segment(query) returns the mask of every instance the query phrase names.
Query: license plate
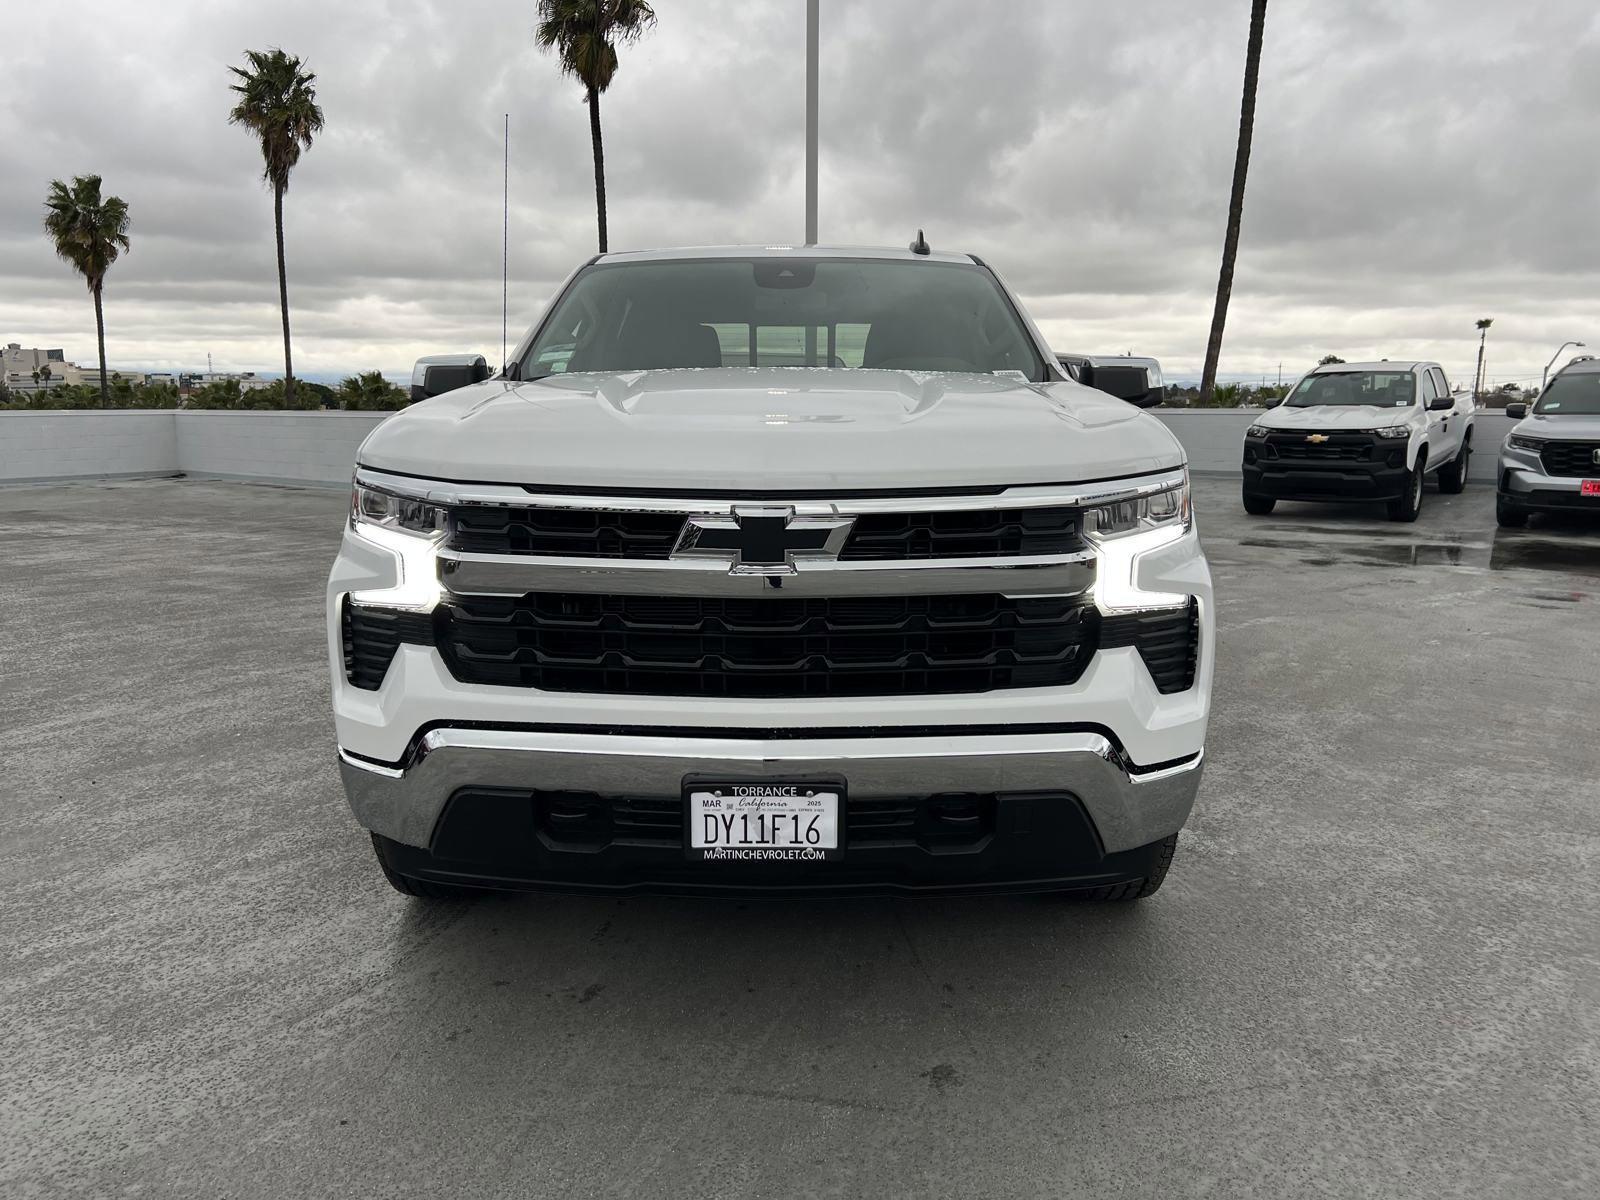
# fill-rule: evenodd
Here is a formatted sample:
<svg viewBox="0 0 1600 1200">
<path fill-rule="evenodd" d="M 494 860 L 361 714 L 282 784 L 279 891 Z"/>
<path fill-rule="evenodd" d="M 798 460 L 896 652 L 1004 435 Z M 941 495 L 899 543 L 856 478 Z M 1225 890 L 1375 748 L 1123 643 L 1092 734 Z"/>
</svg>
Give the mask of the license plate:
<svg viewBox="0 0 1600 1200">
<path fill-rule="evenodd" d="M 749 862 L 798 862 L 831 860 L 841 856 L 839 818 L 843 789 L 839 784 L 801 783 L 695 784 L 685 785 L 689 832 L 688 857 L 702 861 Z"/>
<path fill-rule="evenodd" d="M 1600 497 L 1600 480 L 1583 480 L 1580 486 L 1580 495 L 1588 497 Z"/>
</svg>

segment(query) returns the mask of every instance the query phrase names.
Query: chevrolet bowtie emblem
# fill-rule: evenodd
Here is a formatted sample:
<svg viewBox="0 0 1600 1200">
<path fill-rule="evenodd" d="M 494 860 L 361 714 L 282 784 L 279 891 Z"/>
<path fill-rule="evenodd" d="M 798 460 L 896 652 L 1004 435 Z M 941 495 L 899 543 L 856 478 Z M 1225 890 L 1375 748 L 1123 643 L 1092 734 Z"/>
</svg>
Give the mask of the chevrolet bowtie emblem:
<svg viewBox="0 0 1600 1200">
<path fill-rule="evenodd" d="M 695 515 L 688 517 L 671 556 L 675 559 L 694 558 L 713 558 L 728 562 L 731 574 L 795 575 L 797 559 L 837 560 L 854 524 L 854 518 L 834 515 L 797 515 L 793 507 L 739 507 L 726 514 Z"/>
<path fill-rule="evenodd" d="M 1312 443 L 1322 443 L 1330 440 L 1327 435 L 1319 434 L 1307 435 L 1306 441 Z"/>
</svg>

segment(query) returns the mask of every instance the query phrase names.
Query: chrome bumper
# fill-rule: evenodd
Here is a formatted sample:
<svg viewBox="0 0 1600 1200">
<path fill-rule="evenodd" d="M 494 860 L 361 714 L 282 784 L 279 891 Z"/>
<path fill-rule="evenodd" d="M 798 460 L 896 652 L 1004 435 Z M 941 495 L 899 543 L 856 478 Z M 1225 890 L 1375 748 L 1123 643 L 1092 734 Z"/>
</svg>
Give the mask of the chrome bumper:
<svg viewBox="0 0 1600 1200">
<path fill-rule="evenodd" d="M 409 763 L 388 767 L 339 751 L 340 768 L 350 805 L 362 826 L 395 841 L 426 848 L 449 796 L 467 786 L 583 791 L 605 794 L 676 796 L 689 774 L 734 781 L 804 777 L 843 777 L 851 797 L 874 798 L 945 792 L 1069 791 L 1080 799 L 1094 821 L 1107 854 L 1143 846 L 1179 831 L 1190 813 L 1202 774 L 1204 753 L 1162 770 L 1133 771 L 1107 736 L 1081 732 L 912 737 L 829 737 L 767 740 L 719 736 L 660 736 L 443 728 L 426 733 Z"/>
<path fill-rule="evenodd" d="M 1544 473 L 1542 469 L 1531 469 L 1523 462 L 1503 457 L 1500 461 L 1498 474 L 1501 492 L 1512 495 L 1527 494 L 1536 491 L 1566 493 L 1578 495 L 1585 477 L 1553 476 Z M 1596 467 L 1596 476 L 1600 476 L 1600 467 Z"/>
</svg>

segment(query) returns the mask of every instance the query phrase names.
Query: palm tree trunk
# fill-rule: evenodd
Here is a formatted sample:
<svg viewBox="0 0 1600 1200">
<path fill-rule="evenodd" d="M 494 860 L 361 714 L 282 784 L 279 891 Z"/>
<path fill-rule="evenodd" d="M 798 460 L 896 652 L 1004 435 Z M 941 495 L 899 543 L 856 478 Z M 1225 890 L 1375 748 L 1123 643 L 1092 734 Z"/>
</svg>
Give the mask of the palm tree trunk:
<svg viewBox="0 0 1600 1200">
<path fill-rule="evenodd" d="M 283 225 L 283 186 L 274 183 L 274 214 L 278 276 L 284 347 L 285 376 L 284 383 L 284 408 L 293 408 L 293 383 L 289 312 L 287 293 Z"/>
<path fill-rule="evenodd" d="M 598 248 L 601 253 L 607 252 L 608 246 L 604 168 L 604 157 L 599 104 L 599 91 L 590 85 L 587 89 L 589 108 L 595 177 L 598 229 Z"/>
<path fill-rule="evenodd" d="M 1239 132 L 1225 241 L 1199 400 L 1200 405 L 1209 404 L 1213 396 L 1238 247 L 1255 112 L 1257 87 L 1267 0 L 1253 0 L 1242 99 Z"/>
<path fill-rule="evenodd" d="M 102 409 L 109 407 L 102 299 L 102 283 L 97 280 L 91 287 L 94 303 L 97 327 L 97 339 L 99 358 L 100 392 Z"/>
</svg>

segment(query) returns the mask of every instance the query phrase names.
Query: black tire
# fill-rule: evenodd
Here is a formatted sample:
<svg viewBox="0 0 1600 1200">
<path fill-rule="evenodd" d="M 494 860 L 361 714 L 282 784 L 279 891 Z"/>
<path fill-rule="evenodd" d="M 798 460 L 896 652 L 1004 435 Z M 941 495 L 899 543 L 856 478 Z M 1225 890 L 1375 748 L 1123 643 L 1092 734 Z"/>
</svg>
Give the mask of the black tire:
<svg viewBox="0 0 1600 1200">
<path fill-rule="evenodd" d="M 386 860 L 377 835 L 372 835 L 374 852 L 385 878 L 396 891 L 407 896 L 431 900 L 467 900 L 483 894 L 479 889 L 430 882 L 402 874 L 394 870 Z"/>
<path fill-rule="evenodd" d="M 1404 494 L 1399 499 L 1388 501 L 1387 510 L 1389 519 L 1401 522 L 1414 522 L 1419 515 L 1422 503 L 1424 464 L 1420 460 L 1408 477 Z"/>
<path fill-rule="evenodd" d="M 1448 494 L 1459 494 L 1464 490 L 1467 481 L 1471 450 L 1470 438 L 1467 438 L 1454 460 L 1439 470 L 1437 477 L 1441 492 Z"/>
<path fill-rule="evenodd" d="M 1498 526 L 1505 528 L 1521 528 L 1527 525 L 1529 518 L 1528 511 L 1507 501 L 1503 496 L 1497 494 L 1496 505 L 1496 517 Z"/>
<path fill-rule="evenodd" d="M 1248 514 L 1259 516 L 1269 515 L 1274 509 L 1276 502 L 1275 498 L 1245 491 L 1242 496 L 1244 509 Z"/>
<path fill-rule="evenodd" d="M 1153 895 L 1160 889 L 1167 875 L 1174 857 L 1178 841 L 1178 835 L 1174 834 L 1152 846 L 1153 856 L 1149 872 L 1145 878 L 1078 891 L 1072 894 L 1074 899 L 1089 901 L 1129 902 L 1143 899 Z"/>
</svg>

